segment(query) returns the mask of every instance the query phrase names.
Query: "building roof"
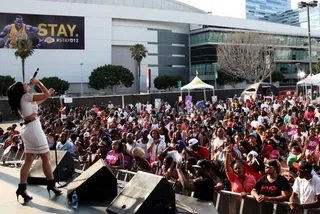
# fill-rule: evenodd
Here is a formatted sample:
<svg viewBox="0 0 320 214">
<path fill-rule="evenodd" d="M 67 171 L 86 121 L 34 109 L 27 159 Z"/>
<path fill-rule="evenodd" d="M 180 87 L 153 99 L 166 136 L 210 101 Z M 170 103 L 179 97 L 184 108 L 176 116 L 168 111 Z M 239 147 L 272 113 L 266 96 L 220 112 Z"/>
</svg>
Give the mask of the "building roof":
<svg viewBox="0 0 320 214">
<path fill-rule="evenodd" d="M 148 8 L 164 10 L 177 11 L 187 12 L 200 13 L 205 14 L 206 12 L 190 5 L 174 0 L 36 0 L 39 1 L 50 1 L 55 2 L 60 1 L 58 2 L 75 3 L 97 4 L 107 5 L 122 6 L 133 7 L 137 7 Z"/>
</svg>

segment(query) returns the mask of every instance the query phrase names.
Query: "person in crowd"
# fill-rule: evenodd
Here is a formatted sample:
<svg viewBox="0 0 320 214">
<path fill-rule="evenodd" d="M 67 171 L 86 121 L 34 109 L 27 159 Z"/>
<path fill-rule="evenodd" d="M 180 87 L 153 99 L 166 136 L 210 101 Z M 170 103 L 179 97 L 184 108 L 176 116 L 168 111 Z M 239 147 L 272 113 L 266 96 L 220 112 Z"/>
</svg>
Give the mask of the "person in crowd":
<svg viewBox="0 0 320 214">
<path fill-rule="evenodd" d="M 256 200 L 259 203 L 266 201 L 286 201 L 290 198 L 291 189 L 290 185 L 288 181 L 285 177 L 281 176 L 281 165 L 279 161 L 277 160 L 271 160 L 266 163 L 265 167 L 265 171 L 266 175 L 262 176 L 263 177 L 259 180 L 258 180 L 251 192 L 251 194 Z"/>
<path fill-rule="evenodd" d="M 298 163 L 293 163 L 294 167 L 298 170 L 298 176 L 295 181 L 293 187 L 293 192 L 290 198 L 290 208 L 293 210 L 316 208 L 320 207 L 320 178 L 317 176 L 312 175 L 312 166 L 313 165 L 303 160 Z"/>
<path fill-rule="evenodd" d="M 123 169 L 125 168 L 124 163 L 124 146 L 119 139 L 115 141 L 113 141 L 112 145 L 112 149 L 108 152 L 106 157 L 104 161 L 113 169 Z"/>
<path fill-rule="evenodd" d="M 151 161 L 149 162 L 152 162 L 158 160 L 158 155 L 165 150 L 166 146 L 166 144 L 163 138 L 161 138 L 160 133 L 157 129 L 155 129 L 150 132 L 151 138 L 150 136 L 149 141 L 147 145 L 147 152 L 150 153 Z"/>
<path fill-rule="evenodd" d="M 225 153 L 226 157 L 224 162 L 225 172 L 229 181 L 230 181 L 231 185 L 231 190 L 232 192 L 241 193 L 242 197 L 248 194 L 250 195 L 251 191 L 254 187 L 256 181 L 253 176 L 248 176 L 245 174 L 244 167 L 242 161 L 236 161 L 233 166 L 233 170 L 230 165 L 232 158 L 231 154 L 232 148 L 231 146 L 230 146 L 226 148 Z"/>
<path fill-rule="evenodd" d="M 204 160 L 199 160 L 196 165 L 192 166 L 196 171 L 196 179 L 191 182 L 191 181 L 187 180 L 182 170 L 182 164 L 177 162 L 176 167 L 177 171 L 179 180 L 184 189 L 194 192 L 194 197 L 203 200 L 211 201 L 213 200 L 213 196 L 214 188 L 215 187 L 214 182 L 211 176 L 210 175 L 211 164 L 208 160 L 202 159 Z"/>
<path fill-rule="evenodd" d="M 196 160 L 205 159 L 209 160 L 209 155 L 210 157 L 209 151 L 206 147 L 202 146 L 199 145 L 199 141 L 197 139 L 193 138 L 189 140 L 188 145 L 189 143 L 189 148 L 188 150 L 191 156 L 193 156 Z"/>
<path fill-rule="evenodd" d="M 132 154 L 134 159 L 133 168 L 132 166 L 132 171 L 140 171 L 151 172 L 151 166 L 149 162 L 145 157 L 145 152 L 142 148 L 138 147 L 137 147 L 132 150 Z"/>
<path fill-rule="evenodd" d="M 57 144 L 56 149 L 59 151 L 67 151 L 72 155 L 74 156 L 75 155 L 74 144 L 67 139 L 67 133 L 63 132 L 60 135 L 60 139 Z"/>
</svg>

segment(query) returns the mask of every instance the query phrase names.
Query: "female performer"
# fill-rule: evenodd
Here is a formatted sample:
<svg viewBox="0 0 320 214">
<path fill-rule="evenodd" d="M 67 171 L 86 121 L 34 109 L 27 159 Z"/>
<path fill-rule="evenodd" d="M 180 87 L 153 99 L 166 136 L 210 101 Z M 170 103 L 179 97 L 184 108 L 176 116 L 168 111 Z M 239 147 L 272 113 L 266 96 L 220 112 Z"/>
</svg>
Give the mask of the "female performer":
<svg viewBox="0 0 320 214">
<path fill-rule="evenodd" d="M 50 161 L 49 149 L 47 140 L 42 128 L 40 121 L 37 117 L 38 109 L 38 105 L 46 100 L 51 95 L 55 92 L 53 88 L 48 89 L 34 77 L 30 79 L 30 84 L 38 86 L 42 93 L 33 94 L 29 93 L 30 89 L 29 85 L 27 83 L 17 82 L 12 85 L 8 88 L 8 96 L 9 104 L 13 112 L 24 120 L 24 124 L 21 129 L 21 136 L 24 142 L 25 148 L 25 161 L 21 168 L 20 175 L 20 183 L 16 192 L 17 200 L 20 194 L 23 197 L 25 202 L 33 198 L 27 193 L 27 177 L 32 164 L 37 154 L 41 157 L 43 164 L 43 171 L 48 181 L 47 186 L 47 190 L 50 197 L 50 191 L 53 191 L 56 195 L 61 194 L 61 191 L 56 188 Z"/>
</svg>

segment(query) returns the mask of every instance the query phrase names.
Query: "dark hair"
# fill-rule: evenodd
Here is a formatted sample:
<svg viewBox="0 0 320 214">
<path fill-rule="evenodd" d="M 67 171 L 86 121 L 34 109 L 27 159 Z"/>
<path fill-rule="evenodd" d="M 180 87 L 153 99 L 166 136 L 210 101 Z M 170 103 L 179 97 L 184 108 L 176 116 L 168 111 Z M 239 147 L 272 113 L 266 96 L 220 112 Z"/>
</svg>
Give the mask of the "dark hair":
<svg viewBox="0 0 320 214">
<path fill-rule="evenodd" d="M 22 97 L 26 92 L 24 91 L 23 84 L 22 82 L 17 82 L 13 84 L 8 88 L 7 92 L 9 104 L 13 113 L 15 113 L 16 116 L 20 118 L 19 109 L 20 111 L 20 101 Z"/>
<path fill-rule="evenodd" d="M 14 18 L 18 19 L 16 18 L 22 19 L 24 18 L 20 15 L 16 15 L 17 16 Z"/>
</svg>

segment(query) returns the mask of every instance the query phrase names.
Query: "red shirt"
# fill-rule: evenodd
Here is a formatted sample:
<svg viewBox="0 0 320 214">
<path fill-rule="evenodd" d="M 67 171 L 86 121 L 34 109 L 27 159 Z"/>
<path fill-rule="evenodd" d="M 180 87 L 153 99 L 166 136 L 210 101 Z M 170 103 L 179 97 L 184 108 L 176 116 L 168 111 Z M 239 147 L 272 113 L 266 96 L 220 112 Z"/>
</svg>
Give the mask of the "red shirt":
<svg viewBox="0 0 320 214">
<path fill-rule="evenodd" d="M 315 116 L 314 112 L 310 111 L 312 112 L 309 111 L 307 112 L 306 112 L 304 116 L 305 116 L 305 119 L 306 117 L 309 121 L 313 121 L 313 120 Z"/>
<path fill-rule="evenodd" d="M 194 154 L 195 153 L 201 156 L 205 159 L 209 159 L 209 151 L 206 147 L 200 146 L 199 145 L 199 150 L 195 151 L 197 150 L 192 150 Z M 195 159 L 200 160 L 198 157 L 194 157 Z"/>
<path fill-rule="evenodd" d="M 238 175 L 235 174 L 231 168 L 228 172 L 228 170 L 225 170 L 227 177 L 229 180 L 231 184 L 231 188 L 232 192 L 240 193 L 242 192 L 246 192 L 250 193 L 251 191 L 254 187 L 256 183 L 256 182 L 255 178 L 251 176 L 247 176 L 245 180 L 243 182 L 239 179 Z"/>
<path fill-rule="evenodd" d="M 256 172 L 252 170 L 252 169 L 248 164 L 247 162 L 243 161 L 244 168 L 245 172 L 245 174 L 250 176 L 250 175 L 254 177 L 257 182 L 262 176 L 260 172 Z"/>
</svg>

